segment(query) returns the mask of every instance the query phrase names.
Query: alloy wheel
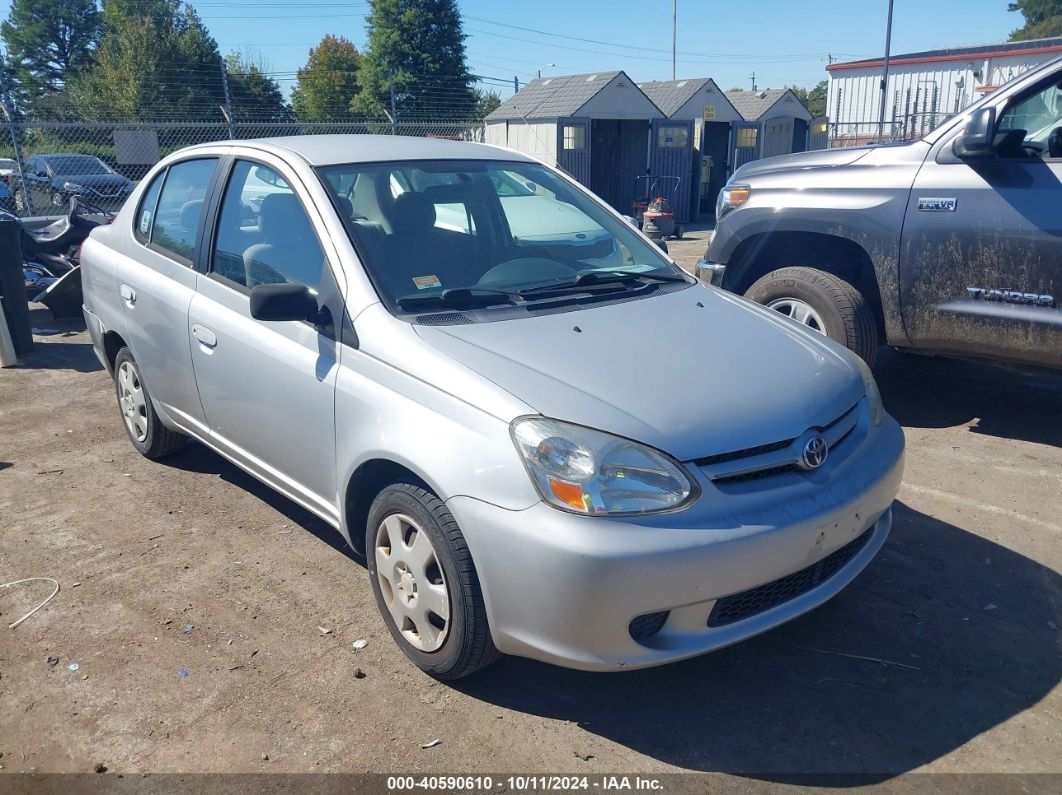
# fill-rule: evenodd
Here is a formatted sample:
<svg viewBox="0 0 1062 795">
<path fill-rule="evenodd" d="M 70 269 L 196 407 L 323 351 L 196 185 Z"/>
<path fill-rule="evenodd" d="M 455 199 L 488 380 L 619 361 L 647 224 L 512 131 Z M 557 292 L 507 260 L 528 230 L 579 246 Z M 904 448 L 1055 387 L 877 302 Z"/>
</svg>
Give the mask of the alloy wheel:
<svg viewBox="0 0 1062 795">
<path fill-rule="evenodd" d="M 139 442 L 144 442 L 148 434 L 148 423 L 146 399 L 142 384 L 136 371 L 130 362 L 126 361 L 121 364 L 118 371 L 119 402 L 124 421 L 131 436 Z"/>
<path fill-rule="evenodd" d="M 411 646 L 423 652 L 436 652 L 445 642 L 450 626 L 450 596 L 437 553 L 428 535 L 416 520 L 407 515 L 395 513 L 385 517 L 376 532 L 374 553 L 378 580 L 385 604 L 400 633 Z"/>
<path fill-rule="evenodd" d="M 803 325 L 807 326 L 821 334 L 826 335 L 827 333 L 825 325 L 819 313 L 807 303 L 799 299 L 793 298 L 779 298 L 768 303 L 767 307 L 776 311 Z"/>
</svg>

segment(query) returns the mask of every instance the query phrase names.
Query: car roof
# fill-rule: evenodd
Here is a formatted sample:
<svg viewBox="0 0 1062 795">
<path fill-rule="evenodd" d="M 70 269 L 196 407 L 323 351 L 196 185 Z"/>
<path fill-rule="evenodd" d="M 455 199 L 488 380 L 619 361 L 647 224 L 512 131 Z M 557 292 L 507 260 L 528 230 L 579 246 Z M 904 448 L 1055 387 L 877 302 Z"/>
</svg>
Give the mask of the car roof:
<svg viewBox="0 0 1062 795">
<path fill-rule="evenodd" d="M 507 149 L 471 142 L 422 137 L 350 134 L 326 134 L 279 137 L 217 142 L 194 146 L 185 151 L 216 148 L 233 145 L 242 145 L 282 155 L 296 153 L 312 166 L 409 160 L 491 160 L 535 162 L 533 158 Z"/>
</svg>

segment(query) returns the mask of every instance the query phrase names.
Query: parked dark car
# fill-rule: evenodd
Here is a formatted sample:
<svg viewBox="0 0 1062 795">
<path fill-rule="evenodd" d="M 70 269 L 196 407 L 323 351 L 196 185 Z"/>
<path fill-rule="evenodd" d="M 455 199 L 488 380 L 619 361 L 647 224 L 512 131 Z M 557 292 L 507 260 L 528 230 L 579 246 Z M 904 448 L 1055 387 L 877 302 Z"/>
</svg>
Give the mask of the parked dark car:
<svg viewBox="0 0 1062 795">
<path fill-rule="evenodd" d="M 54 212 L 67 206 L 72 196 L 78 196 L 102 209 L 117 210 L 122 205 L 134 186 L 132 181 L 117 173 L 97 157 L 83 154 L 43 154 L 30 156 L 23 165 L 24 186 L 16 176 L 13 188 L 15 206 L 22 215 L 30 210 L 42 214 Z"/>
</svg>

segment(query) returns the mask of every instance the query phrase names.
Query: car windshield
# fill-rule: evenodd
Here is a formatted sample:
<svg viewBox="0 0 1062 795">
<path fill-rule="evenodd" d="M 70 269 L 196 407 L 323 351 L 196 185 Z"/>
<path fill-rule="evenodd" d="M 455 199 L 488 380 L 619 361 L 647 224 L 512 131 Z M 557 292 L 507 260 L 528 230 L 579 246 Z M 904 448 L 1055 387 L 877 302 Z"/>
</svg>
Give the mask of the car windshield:
<svg viewBox="0 0 1062 795">
<path fill-rule="evenodd" d="M 60 157 L 49 157 L 46 161 L 53 172 L 56 176 L 102 175 L 113 173 L 111 169 L 98 158 L 86 156 L 64 156 Z"/>
<path fill-rule="evenodd" d="M 608 283 L 610 291 L 643 289 L 647 284 L 683 280 L 679 272 L 633 228 L 546 167 L 532 163 L 481 160 L 477 161 L 412 161 L 339 165 L 319 168 L 370 277 L 387 305 L 400 312 L 447 301 L 476 301 L 484 306 L 538 300 L 561 291 Z"/>
</svg>

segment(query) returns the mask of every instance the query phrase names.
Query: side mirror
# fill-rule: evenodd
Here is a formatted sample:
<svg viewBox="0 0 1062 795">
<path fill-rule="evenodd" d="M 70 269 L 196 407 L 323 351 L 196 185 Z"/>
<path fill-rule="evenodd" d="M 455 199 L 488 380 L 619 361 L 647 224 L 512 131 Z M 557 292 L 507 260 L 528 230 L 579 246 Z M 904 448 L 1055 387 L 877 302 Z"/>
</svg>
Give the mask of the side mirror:
<svg viewBox="0 0 1062 795">
<path fill-rule="evenodd" d="M 971 117 L 963 133 L 954 140 L 952 148 L 956 157 L 965 160 L 986 158 L 992 154 L 996 116 L 995 109 L 991 107 L 978 109 Z"/>
<path fill-rule="evenodd" d="M 319 312 L 319 307 L 316 297 L 306 285 L 287 283 L 258 285 L 251 290 L 250 299 L 250 313 L 254 319 L 266 321 L 315 321 Z"/>
<path fill-rule="evenodd" d="M 35 171 L 35 176 L 43 178 L 47 177 L 47 172 L 40 170 Z"/>
<path fill-rule="evenodd" d="M 665 240 L 661 238 L 656 238 L 652 240 L 665 254 L 669 254 L 668 246 Z"/>
</svg>

